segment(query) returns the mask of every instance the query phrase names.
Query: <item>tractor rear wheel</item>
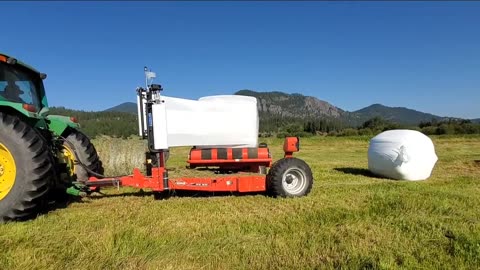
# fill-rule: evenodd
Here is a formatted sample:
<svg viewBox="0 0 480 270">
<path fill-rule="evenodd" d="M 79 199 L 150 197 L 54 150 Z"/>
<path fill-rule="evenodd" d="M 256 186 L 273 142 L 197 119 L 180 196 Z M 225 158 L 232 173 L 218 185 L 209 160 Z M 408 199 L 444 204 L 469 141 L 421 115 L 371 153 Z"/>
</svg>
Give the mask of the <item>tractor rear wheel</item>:
<svg viewBox="0 0 480 270">
<path fill-rule="evenodd" d="M 298 197 L 307 195 L 311 190 L 313 183 L 313 178 L 311 169 L 303 160 L 295 158 L 283 158 L 274 163 L 267 175 L 267 190 L 270 195 L 282 197 Z"/>
<path fill-rule="evenodd" d="M 70 129 L 67 135 L 63 144 L 63 152 L 68 164 L 70 168 L 70 174 L 76 176 L 77 181 L 87 181 L 90 175 L 92 175 L 90 171 L 99 174 L 103 174 L 104 169 L 100 160 L 97 152 L 94 146 L 86 135 L 80 131 L 75 129 Z M 74 162 L 78 160 L 81 164 Z M 84 166 L 80 165 L 83 164 Z"/>
<path fill-rule="evenodd" d="M 17 117 L 0 112 L 0 222 L 12 220 L 22 220 L 30 218 L 39 212 L 41 206 L 43 206 L 50 187 L 54 179 L 54 174 L 52 161 L 46 141 L 31 127 Z"/>
</svg>

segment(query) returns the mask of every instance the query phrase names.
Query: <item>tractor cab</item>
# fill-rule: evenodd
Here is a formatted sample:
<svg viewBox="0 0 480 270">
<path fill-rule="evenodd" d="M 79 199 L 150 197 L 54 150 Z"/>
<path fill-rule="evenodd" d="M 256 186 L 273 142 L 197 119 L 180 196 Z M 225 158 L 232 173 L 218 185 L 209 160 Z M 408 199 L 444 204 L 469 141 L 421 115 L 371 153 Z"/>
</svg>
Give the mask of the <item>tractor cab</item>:
<svg viewBox="0 0 480 270">
<path fill-rule="evenodd" d="M 44 89 L 42 80 L 47 76 L 17 61 L 16 59 L 0 54 L 0 105 L 10 106 L 33 113 L 38 113 L 44 107 L 49 106 L 46 102 Z"/>
<path fill-rule="evenodd" d="M 26 64 L 10 56 L 0 53 L 0 111 L 19 116 L 25 121 L 39 129 L 51 132 L 57 136 L 67 135 L 65 133 L 69 128 L 78 129 L 79 125 L 75 117 L 54 115 L 50 115 L 45 91 L 43 81 L 47 75 L 38 71 Z"/>
</svg>

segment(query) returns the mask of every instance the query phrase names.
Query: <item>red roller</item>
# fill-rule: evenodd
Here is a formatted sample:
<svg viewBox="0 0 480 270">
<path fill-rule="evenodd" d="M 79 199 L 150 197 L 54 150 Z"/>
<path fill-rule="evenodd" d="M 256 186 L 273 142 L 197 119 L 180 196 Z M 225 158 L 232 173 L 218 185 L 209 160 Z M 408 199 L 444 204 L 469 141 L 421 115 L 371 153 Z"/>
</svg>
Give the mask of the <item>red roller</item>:
<svg viewBox="0 0 480 270">
<path fill-rule="evenodd" d="M 205 167 L 218 167 L 219 169 L 230 170 L 244 170 L 257 172 L 260 167 L 270 167 L 272 159 L 268 148 L 264 147 L 258 148 L 207 148 L 205 149 L 191 148 L 188 161 L 190 168 Z"/>
</svg>

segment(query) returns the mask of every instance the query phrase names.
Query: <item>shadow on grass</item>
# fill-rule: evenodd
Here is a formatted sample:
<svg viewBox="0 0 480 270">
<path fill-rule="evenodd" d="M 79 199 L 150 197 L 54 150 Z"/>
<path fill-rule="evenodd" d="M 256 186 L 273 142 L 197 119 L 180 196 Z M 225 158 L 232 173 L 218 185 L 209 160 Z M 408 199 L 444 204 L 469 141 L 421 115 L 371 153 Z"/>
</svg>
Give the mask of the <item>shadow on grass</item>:
<svg viewBox="0 0 480 270">
<path fill-rule="evenodd" d="M 45 204 L 41 207 L 40 208 L 38 212 L 39 215 L 44 215 L 55 211 L 59 209 L 63 209 L 67 208 L 70 204 L 75 203 L 90 203 L 87 201 L 81 199 L 83 198 L 69 195 L 64 192 L 60 193 L 54 193 L 50 195 L 47 199 Z M 31 219 L 35 219 L 37 215 L 32 215 L 34 216 L 28 216 L 24 219 L 20 219 L 20 221 L 30 220 Z"/>
<path fill-rule="evenodd" d="M 340 167 L 338 168 L 334 168 L 334 170 L 345 173 L 345 174 L 360 175 L 368 177 L 377 178 L 382 178 L 372 173 L 367 169 L 362 168 L 344 167 Z"/>
<path fill-rule="evenodd" d="M 234 192 L 214 192 L 192 191 L 178 190 L 174 191 L 156 192 L 139 190 L 139 191 L 110 194 L 101 193 L 98 195 L 88 197 L 93 200 L 105 198 L 126 197 L 144 197 L 153 196 L 157 200 L 164 200 L 173 197 L 201 198 L 210 197 L 243 196 L 249 196 L 262 195 L 267 196 L 267 193 L 257 192 L 244 193 Z"/>
</svg>

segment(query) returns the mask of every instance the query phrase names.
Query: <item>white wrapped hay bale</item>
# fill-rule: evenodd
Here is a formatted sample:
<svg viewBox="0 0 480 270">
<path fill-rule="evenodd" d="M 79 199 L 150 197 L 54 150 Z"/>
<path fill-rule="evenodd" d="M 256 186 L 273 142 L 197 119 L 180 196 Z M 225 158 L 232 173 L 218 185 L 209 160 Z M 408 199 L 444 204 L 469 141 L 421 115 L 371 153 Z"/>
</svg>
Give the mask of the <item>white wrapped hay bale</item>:
<svg viewBox="0 0 480 270">
<path fill-rule="evenodd" d="M 155 104 L 152 106 L 154 126 L 155 148 L 160 149 L 164 147 L 188 146 L 207 147 L 258 147 L 259 118 L 257 107 L 257 101 L 255 97 L 251 97 L 234 95 L 224 95 L 222 96 L 213 96 L 203 97 L 198 100 L 193 100 L 164 96 L 162 96 L 163 103 Z"/>
<path fill-rule="evenodd" d="M 381 133 L 371 139 L 368 152 L 368 166 L 370 171 L 375 174 L 381 176 L 401 180 L 412 180 L 410 181 L 423 180 L 429 178 L 435 164 L 438 159 L 431 139 L 420 132 L 412 130 L 389 130 Z"/>
</svg>

